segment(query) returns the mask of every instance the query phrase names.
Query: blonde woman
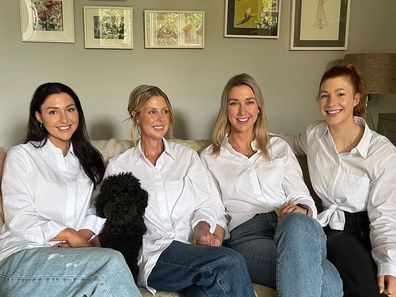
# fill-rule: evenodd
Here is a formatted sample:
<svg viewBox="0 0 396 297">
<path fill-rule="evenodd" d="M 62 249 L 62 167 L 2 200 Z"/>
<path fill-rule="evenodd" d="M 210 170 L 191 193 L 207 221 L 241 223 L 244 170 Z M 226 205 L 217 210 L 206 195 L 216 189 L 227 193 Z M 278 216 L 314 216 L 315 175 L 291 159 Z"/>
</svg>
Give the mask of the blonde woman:
<svg viewBox="0 0 396 297">
<path fill-rule="evenodd" d="M 169 291 L 180 291 L 187 297 L 211 296 L 216 297 L 236 296 L 253 297 L 254 294 L 244 260 L 239 254 L 232 250 L 221 246 L 221 240 L 214 234 L 217 218 L 224 215 L 224 208 L 215 204 L 211 192 L 209 179 L 196 151 L 171 141 L 174 121 L 173 109 L 167 95 L 158 86 L 142 85 L 135 88 L 130 95 L 128 110 L 133 123 L 132 136 L 135 142 L 136 128 L 140 136 L 134 147 L 110 160 L 106 170 L 106 175 L 131 171 L 140 181 L 142 186 L 149 194 L 149 200 L 144 217 L 147 231 L 143 238 L 142 252 L 139 261 L 139 282 L 152 292 L 156 290 Z"/>
<path fill-rule="evenodd" d="M 279 296 L 308 297 L 326 296 L 330 297 L 342 296 L 341 281 L 335 268 L 326 259 L 325 237 L 322 228 L 312 217 L 316 217 L 316 208 L 302 177 L 302 173 L 297 160 L 287 143 L 280 138 L 269 135 L 262 93 L 256 81 L 248 74 L 240 74 L 230 79 L 223 90 L 220 109 L 214 129 L 212 145 L 202 152 L 201 158 L 206 166 L 230 217 L 227 228 L 230 234 L 228 246 L 244 255 L 252 281 L 277 289 Z"/>
</svg>

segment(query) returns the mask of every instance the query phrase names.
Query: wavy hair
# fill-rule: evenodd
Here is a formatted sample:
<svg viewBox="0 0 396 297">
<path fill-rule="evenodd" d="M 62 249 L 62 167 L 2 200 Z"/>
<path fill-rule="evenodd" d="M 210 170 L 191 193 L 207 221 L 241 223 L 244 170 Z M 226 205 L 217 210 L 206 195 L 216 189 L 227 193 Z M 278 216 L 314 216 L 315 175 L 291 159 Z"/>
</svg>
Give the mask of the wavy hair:
<svg viewBox="0 0 396 297">
<path fill-rule="evenodd" d="M 73 146 L 74 153 L 79 161 L 84 171 L 95 186 L 100 183 L 104 175 L 105 169 L 102 157 L 99 151 L 91 145 L 86 128 L 85 119 L 81 104 L 79 99 L 75 92 L 70 87 L 58 82 L 49 82 L 39 86 L 36 90 L 31 100 L 29 112 L 29 117 L 27 131 L 27 135 L 24 142 L 39 142 L 38 146 L 32 143 L 37 148 L 44 146 L 48 139 L 48 132 L 39 122 L 36 117 L 36 112 L 41 113 L 41 107 L 49 95 L 64 93 L 68 94 L 74 101 L 79 117 L 79 122 L 77 127 L 71 138 L 71 142 Z"/>
<path fill-rule="evenodd" d="M 137 135 L 138 130 L 139 132 L 139 127 L 137 124 L 136 116 L 140 113 L 144 106 L 149 100 L 152 96 L 159 96 L 163 97 L 166 103 L 169 110 L 169 114 L 170 120 L 169 127 L 165 137 L 172 139 L 173 137 L 174 114 L 173 109 L 170 102 L 168 97 L 159 87 L 151 85 L 140 85 L 131 92 L 129 97 L 128 112 L 132 120 L 131 139 L 133 145 L 136 145 Z"/>
<path fill-rule="evenodd" d="M 230 131 L 231 125 L 228 119 L 227 107 L 228 103 L 228 96 L 232 88 L 240 86 L 249 86 L 255 95 L 258 106 L 260 111 L 256 121 L 254 124 L 253 132 L 254 138 L 261 153 L 265 158 L 269 158 L 268 143 L 269 145 L 269 137 L 267 121 L 267 117 L 265 111 L 263 95 L 260 88 L 255 80 L 250 75 L 243 73 L 235 76 L 230 79 L 225 86 L 222 93 L 220 107 L 213 131 L 212 142 L 212 153 L 217 155 L 219 154 L 221 145 L 225 137 Z"/>
</svg>

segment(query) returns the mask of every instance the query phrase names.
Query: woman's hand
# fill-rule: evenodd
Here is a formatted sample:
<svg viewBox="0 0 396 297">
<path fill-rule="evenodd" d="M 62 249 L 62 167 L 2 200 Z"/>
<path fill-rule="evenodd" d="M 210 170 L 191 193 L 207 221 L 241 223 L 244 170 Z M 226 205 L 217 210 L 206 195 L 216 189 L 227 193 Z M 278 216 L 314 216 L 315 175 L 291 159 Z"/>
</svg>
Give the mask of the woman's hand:
<svg viewBox="0 0 396 297">
<path fill-rule="evenodd" d="M 194 229 L 193 244 L 200 245 L 217 246 L 221 246 L 221 241 L 215 234 L 211 234 L 210 231 L 210 227 L 208 223 L 202 221 L 198 223 Z"/>
<path fill-rule="evenodd" d="M 379 277 L 378 275 L 377 281 L 379 289 L 379 292 L 387 295 L 388 296 L 396 296 L 396 277 L 389 275 L 380 275 Z"/>
<path fill-rule="evenodd" d="M 70 247 L 74 248 L 81 247 L 91 247 L 91 245 L 85 237 L 86 235 L 83 231 L 83 235 L 79 234 L 79 232 L 71 228 L 67 228 L 63 230 L 58 234 L 58 235 L 51 239 L 51 241 L 62 241 L 62 243 L 58 244 L 58 247 Z"/>
<path fill-rule="evenodd" d="M 312 210 L 307 206 L 303 206 L 307 208 L 304 208 L 299 206 L 295 204 L 289 202 L 285 202 L 281 207 L 278 212 L 278 219 L 279 221 L 285 216 L 289 213 L 299 213 L 304 214 L 308 216 L 312 217 Z"/>
<path fill-rule="evenodd" d="M 95 236 L 92 238 L 91 239 L 89 242 L 90 243 L 92 247 L 101 247 L 101 243 L 99 237 L 100 236 L 95 235 L 97 236 Z"/>
</svg>

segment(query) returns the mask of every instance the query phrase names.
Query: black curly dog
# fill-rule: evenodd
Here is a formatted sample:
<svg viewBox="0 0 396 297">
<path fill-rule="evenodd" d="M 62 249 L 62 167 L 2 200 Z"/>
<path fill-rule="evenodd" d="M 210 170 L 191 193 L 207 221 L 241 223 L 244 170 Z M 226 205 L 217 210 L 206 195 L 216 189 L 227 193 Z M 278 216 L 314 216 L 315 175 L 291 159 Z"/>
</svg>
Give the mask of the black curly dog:
<svg viewBox="0 0 396 297">
<path fill-rule="evenodd" d="M 139 251 L 142 245 L 142 237 L 146 230 L 143 217 L 148 203 L 148 193 L 141 188 L 139 180 L 129 172 L 110 176 L 104 179 L 100 189 L 100 193 L 95 200 L 95 204 L 97 215 L 107 219 L 105 224 L 102 230 L 98 236 L 102 246 L 120 251 L 124 257 L 136 281 L 138 273 L 137 259 L 139 255 Z"/>
</svg>

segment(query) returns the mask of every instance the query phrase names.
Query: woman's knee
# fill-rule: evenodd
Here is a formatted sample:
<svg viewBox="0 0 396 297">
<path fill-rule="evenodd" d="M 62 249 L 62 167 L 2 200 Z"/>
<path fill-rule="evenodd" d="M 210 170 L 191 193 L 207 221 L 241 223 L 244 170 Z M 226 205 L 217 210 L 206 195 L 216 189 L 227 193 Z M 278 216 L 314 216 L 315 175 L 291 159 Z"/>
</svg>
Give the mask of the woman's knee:
<svg viewBox="0 0 396 297">
<path fill-rule="evenodd" d="M 303 236 L 307 234 L 325 238 L 325 235 L 322 228 L 318 222 L 310 217 L 302 214 L 296 213 L 290 213 L 283 218 L 278 224 L 276 232 L 275 237 L 279 237 L 280 235 L 285 233 L 288 234 L 293 234 L 299 236 Z"/>
<path fill-rule="evenodd" d="M 243 256 L 238 252 L 230 248 L 221 247 L 221 254 L 218 260 L 218 268 L 221 268 L 226 270 L 231 269 L 246 269 L 246 262 Z"/>
<path fill-rule="evenodd" d="M 324 260 L 322 263 L 323 276 L 322 277 L 322 292 L 323 292 L 322 296 L 330 296 L 332 297 L 343 296 L 343 286 L 341 278 L 339 273 L 335 266 L 331 264 L 328 260 Z"/>
</svg>

